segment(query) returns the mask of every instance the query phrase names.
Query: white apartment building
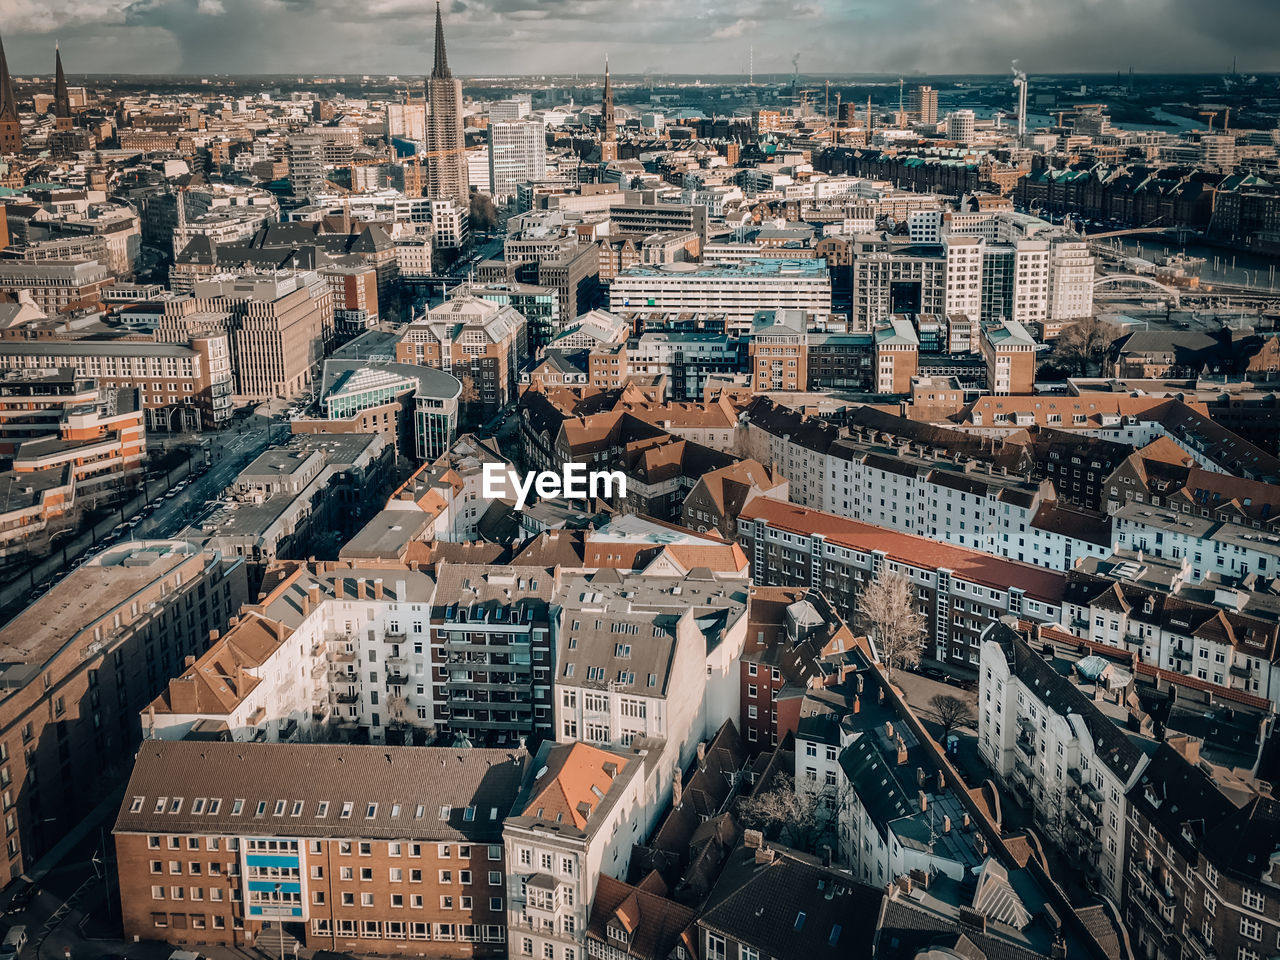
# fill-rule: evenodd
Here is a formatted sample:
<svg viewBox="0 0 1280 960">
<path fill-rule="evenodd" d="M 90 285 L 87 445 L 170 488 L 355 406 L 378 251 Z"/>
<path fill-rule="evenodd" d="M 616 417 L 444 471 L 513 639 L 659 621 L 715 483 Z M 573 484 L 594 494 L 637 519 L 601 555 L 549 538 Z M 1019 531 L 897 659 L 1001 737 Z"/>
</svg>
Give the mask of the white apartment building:
<svg viewBox="0 0 1280 960">
<path fill-rule="evenodd" d="M 652 311 L 723 313 L 739 317 L 751 317 L 759 309 L 799 309 L 825 318 L 831 311 L 831 281 L 824 262 L 820 260 L 761 259 L 709 265 L 685 263 L 630 267 L 617 275 L 610 286 L 610 311 L 617 313 Z"/>
<path fill-rule="evenodd" d="M 383 570 L 319 565 L 297 568 L 260 603 L 245 608 L 244 616 L 209 651 L 192 663 L 142 715 L 144 737 L 179 740 L 197 726 L 202 730 L 227 733 L 236 741 L 310 741 L 323 739 L 329 724 L 348 731 L 365 728 L 372 743 L 388 742 L 388 732 L 412 725 L 435 728 L 431 681 L 430 614 L 436 583 L 427 574 L 405 568 Z"/>
<path fill-rule="evenodd" d="M 507 870 L 508 956 L 540 960 L 587 960 L 585 931 L 600 874 L 622 880 L 626 878 L 632 847 L 647 840 L 660 807 L 652 779 L 662 744 L 640 740 L 634 749 L 610 750 L 584 743 L 557 743 L 545 741 L 529 767 L 522 790 L 503 826 Z"/>
<path fill-rule="evenodd" d="M 656 781 L 660 791 L 670 790 L 673 778 L 695 758 L 698 743 L 713 736 L 726 719 L 738 716 L 739 688 L 736 660 L 745 643 L 746 601 L 741 581 L 692 580 L 684 577 L 631 576 L 616 584 L 596 584 L 584 577 L 565 581 L 555 663 L 554 736 L 560 738 L 625 749 L 640 737 L 662 738 L 666 744 Z"/>
<path fill-rule="evenodd" d="M 979 704 L 979 751 L 1004 785 L 1033 805 L 1048 837 L 1095 879 L 1115 904 L 1121 902 L 1126 834 L 1126 792 L 1136 783 L 1148 758 L 1131 740 L 1123 726 L 1128 716 L 1122 700 L 1130 678 L 1112 665 L 1080 684 L 1060 674 L 1038 651 L 1033 650 L 1011 626 L 1000 621 L 990 627 L 981 646 Z"/>
</svg>

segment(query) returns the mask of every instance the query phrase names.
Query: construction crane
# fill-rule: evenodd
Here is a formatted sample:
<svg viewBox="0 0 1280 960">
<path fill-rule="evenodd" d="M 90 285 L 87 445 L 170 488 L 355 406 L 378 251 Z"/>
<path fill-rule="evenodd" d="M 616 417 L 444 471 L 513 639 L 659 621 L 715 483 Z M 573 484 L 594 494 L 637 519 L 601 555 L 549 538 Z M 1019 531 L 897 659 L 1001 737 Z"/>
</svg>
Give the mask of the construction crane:
<svg viewBox="0 0 1280 960">
<path fill-rule="evenodd" d="M 1208 117 L 1208 132 L 1212 133 L 1213 126 L 1213 122 L 1219 111 L 1199 111 L 1199 116 Z"/>
<path fill-rule="evenodd" d="M 1230 107 L 1225 108 L 1225 113 L 1223 127 L 1223 131 L 1226 132 L 1229 130 L 1229 125 L 1231 109 Z"/>
</svg>

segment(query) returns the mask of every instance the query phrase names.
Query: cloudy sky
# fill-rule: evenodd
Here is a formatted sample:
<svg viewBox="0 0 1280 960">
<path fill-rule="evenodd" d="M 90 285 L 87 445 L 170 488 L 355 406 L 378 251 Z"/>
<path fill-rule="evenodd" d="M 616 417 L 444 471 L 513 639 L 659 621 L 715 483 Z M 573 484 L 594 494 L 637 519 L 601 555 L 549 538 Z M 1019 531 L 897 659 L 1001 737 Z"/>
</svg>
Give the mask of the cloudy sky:
<svg viewBox="0 0 1280 960">
<path fill-rule="evenodd" d="M 754 46 L 756 73 L 789 72 L 796 55 L 802 72 L 880 73 L 1001 73 L 1016 56 L 1029 73 L 1134 70 L 1141 72 L 1225 72 L 1237 55 L 1241 72 L 1280 71 L 1280 0 L 736 0 L 444 0 L 451 66 L 464 75 L 596 71 L 606 51 L 616 72 L 745 73 L 749 48 Z M 60 39 L 68 72 L 243 73 L 422 73 L 429 70 L 433 4 L 428 0 L 0 0 L 0 30 L 12 70 L 19 75 L 50 71 L 54 39 Z"/>
</svg>

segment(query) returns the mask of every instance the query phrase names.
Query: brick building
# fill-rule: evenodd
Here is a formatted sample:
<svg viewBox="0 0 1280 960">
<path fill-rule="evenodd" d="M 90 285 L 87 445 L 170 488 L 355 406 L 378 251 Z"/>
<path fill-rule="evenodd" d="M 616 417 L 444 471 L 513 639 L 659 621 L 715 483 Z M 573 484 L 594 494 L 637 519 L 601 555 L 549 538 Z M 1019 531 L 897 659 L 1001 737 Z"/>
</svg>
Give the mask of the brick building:
<svg viewBox="0 0 1280 960">
<path fill-rule="evenodd" d="M 112 547 L 74 571 L 0 630 L 0 780 L 5 820 L 8 876 L 18 877 L 92 809 L 127 774 L 126 764 L 140 738 L 138 713 L 189 655 L 202 651 L 210 635 L 225 628 L 230 617 L 247 598 L 244 563 L 179 541 L 140 541 Z"/>
<path fill-rule="evenodd" d="M 502 830 L 529 763 L 526 751 L 337 745 L 147 741 L 138 755 L 114 829 L 125 936 L 187 944 L 252 945 L 266 928 L 277 926 L 309 947 L 364 953 L 412 953 L 433 957 L 501 957 L 506 955 L 506 877 Z"/>
</svg>

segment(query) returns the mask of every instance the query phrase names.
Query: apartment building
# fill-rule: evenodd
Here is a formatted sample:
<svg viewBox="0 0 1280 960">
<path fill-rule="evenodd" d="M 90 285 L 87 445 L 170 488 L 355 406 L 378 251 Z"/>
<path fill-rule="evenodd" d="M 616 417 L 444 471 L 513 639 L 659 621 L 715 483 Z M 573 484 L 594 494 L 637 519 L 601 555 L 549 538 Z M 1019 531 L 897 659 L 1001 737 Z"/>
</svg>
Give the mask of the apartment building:
<svg viewBox="0 0 1280 960">
<path fill-rule="evenodd" d="M 978 663 L 982 630 L 994 619 L 1009 612 L 1033 621 L 1055 623 L 1062 615 L 1066 581 L 1064 575 L 1028 564 L 1004 560 L 976 550 L 961 549 L 928 539 L 762 497 L 749 502 L 738 516 L 738 539 L 751 562 L 754 582 L 771 586 L 805 587 L 823 593 L 846 620 L 854 621 L 859 590 L 884 570 L 905 575 L 913 582 L 920 612 L 927 623 L 923 644 L 931 658 L 975 670 Z"/>
<path fill-rule="evenodd" d="M 1198 741 L 1179 739 L 1160 746 L 1128 794 L 1127 827 L 1129 842 L 1124 852 L 1126 879 L 1121 911 L 1136 949 L 1153 955 L 1177 952 L 1190 957 L 1262 957 L 1280 934 L 1272 905 L 1280 893 L 1280 884 L 1275 872 L 1277 837 L 1274 817 L 1277 805 L 1266 786 L 1251 777 L 1238 775 L 1202 760 Z"/>
<path fill-rule="evenodd" d="M 894 699 L 883 692 L 883 677 L 858 653 L 848 661 L 860 667 L 841 684 L 804 696 L 795 735 L 794 780 L 797 794 L 820 795 L 826 802 L 838 863 L 859 881 L 880 889 L 903 876 L 927 876 L 963 881 L 977 873 L 988 857 L 988 842 L 970 813 L 963 783 L 952 783 L 912 724 L 897 711 Z"/>
<path fill-rule="evenodd" d="M 625 375 L 663 378 L 665 399 L 677 401 L 703 399 L 708 379 L 721 375 L 732 374 L 740 369 L 742 352 L 740 342 L 723 333 L 695 331 L 669 330 L 665 331 L 646 331 L 625 341 Z"/>
<path fill-rule="evenodd" d="M 1184 678 L 1227 699 L 1229 691 L 1239 691 L 1244 699 L 1262 707 L 1280 697 L 1280 666 L 1274 662 L 1280 631 L 1280 612 L 1272 596 L 1274 579 L 1255 578 L 1251 580 L 1213 574 L 1200 583 L 1193 579 L 1189 559 L 1160 559 L 1150 552 L 1119 550 L 1105 561 L 1089 560 L 1068 574 L 1063 620 L 1075 634 L 1139 658 L 1140 663 L 1166 671 L 1169 678 Z"/>
<path fill-rule="evenodd" d="M 92 307 L 100 302 L 103 290 L 113 282 L 106 265 L 98 260 L 70 261 L 43 260 L 39 261 L 13 260 L 0 260 L 0 292 L 28 291 L 37 307 L 48 316 L 60 316 L 79 309 Z"/>
<path fill-rule="evenodd" d="M 665 746 L 656 781 L 661 792 L 669 790 L 674 770 L 683 770 L 696 754 L 698 742 L 709 739 L 726 719 L 738 717 L 739 689 L 737 658 L 745 641 L 747 596 L 738 577 L 663 576 L 652 572 L 603 584 L 590 574 L 566 579 L 560 602 L 562 613 L 556 640 L 555 681 L 555 737 L 624 749 L 641 738 L 660 738 Z"/>
<path fill-rule="evenodd" d="M 750 381 L 754 392 L 777 391 L 781 390 L 798 391 L 807 389 L 809 381 L 808 366 L 808 354 L 807 313 L 802 310 L 758 310 L 753 317 L 750 340 L 747 347 Z"/>
<path fill-rule="evenodd" d="M 1130 712 L 1126 701 L 1133 675 L 1100 669 L 1094 673 L 1086 660 L 1060 673 L 1051 659 L 1029 645 L 1016 628 L 1003 621 L 992 624 L 982 637 L 979 668 L 979 751 L 1004 786 L 1032 807 L 1050 839 L 1118 904 L 1126 883 L 1124 869 L 1129 827 L 1126 796 L 1137 782 L 1149 758 L 1131 739 L 1127 730 Z"/>
<path fill-rule="evenodd" d="M 724 313 L 746 325 L 759 309 L 800 310 L 824 319 L 831 311 L 831 280 L 823 262 L 818 260 L 762 259 L 747 261 L 701 265 L 682 263 L 632 267 L 620 272 L 609 287 L 609 309 L 617 314 L 657 310 L 672 312 Z"/>
<path fill-rule="evenodd" d="M 939 459 L 926 444 L 922 448 L 903 438 L 889 445 L 865 433 L 843 435 L 838 428 L 759 398 L 744 412 L 745 448 L 757 461 L 778 463 L 789 481 L 791 499 L 802 505 L 951 544 L 1058 570 L 1070 569 L 1081 556 L 1107 557 L 1113 548 L 1111 523 L 1099 514 L 1066 508 L 1057 501 L 1050 481 L 1026 479 L 984 452 L 968 457 L 956 452 L 951 460 Z"/>
<path fill-rule="evenodd" d="M 988 392 L 993 395 L 1030 394 L 1034 392 L 1037 343 L 1021 322 L 1002 320 L 982 324 L 980 328 L 980 349 L 986 367 Z"/>
<path fill-rule="evenodd" d="M 499 566 L 441 563 L 436 568 L 436 593 L 431 608 L 431 671 L 435 731 L 461 734 L 476 742 L 512 742 L 554 738 L 555 631 L 559 615 L 560 573 L 554 568 L 518 565 Z"/>
<path fill-rule="evenodd" d="M 67 575 L 0 630 L 3 665 L 0 669 L 0 778 L 2 782 L 8 876 L 17 877 L 27 870 L 127 776 L 126 760 L 139 743 L 138 713 L 189 655 L 203 651 L 211 632 L 222 630 L 247 597 L 244 562 L 182 541 L 140 541 L 112 546 Z"/>
<path fill-rule="evenodd" d="M 523 782 L 529 757 L 525 751 L 342 745 L 148 741 L 139 753 L 113 830 L 125 936 L 188 946 L 252 947 L 268 927 L 280 928 L 309 948 L 362 953 L 409 953 L 432 957 L 506 957 L 507 877 L 502 825 Z"/>
<path fill-rule="evenodd" d="M 460 403 L 473 408 L 475 416 L 486 420 L 515 399 L 518 373 L 528 354 L 526 325 L 523 317 L 511 306 L 502 306 L 489 300 L 464 295 L 444 302 L 411 321 L 396 345 L 396 360 L 434 367 L 452 375 L 464 385 Z"/>
<path fill-rule="evenodd" d="M 72 368 L 79 377 L 91 377 L 104 386 L 136 391 L 149 431 L 164 432 L 215 428 L 225 424 L 232 415 L 233 374 L 229 341 L 226 332 L 199 333 L 174 344 L 135 339 L 0 339 L 0 370 L 17 371 L 49 368 Z"/>
<path fill-rule="evenodd" d="M 837 680 L 831 661 L 823 658 L 844 654 L 859 644 L 837 611 L 822 593 L 802 587 L 766 586 L 756 582 L 750 590 L 746 644 L 739 659 L 740 685 L 740 713 L 736 725 L 742 730 L 748 752 L 753 755 L 776 746 L 788 734 L 798 730 L 800 692 Z M 785 688 L 790 695 L 784 703 L 780 695 Z"/>
<path fill-rule="evenodd" d="M 659 803 L 652 782 L 663 746 L 662 741 L 639 740 L 626 750 L 611 750 L 585 743 L 544 742 L 532 761 L 503 830 L 504 855 L 507 866 L 508 956 L 554 960 L 585 960 L 588 921 L 601 875 L 625 879 L 634 844 L 645 841 L 659 813 Z"/>
</svg>

